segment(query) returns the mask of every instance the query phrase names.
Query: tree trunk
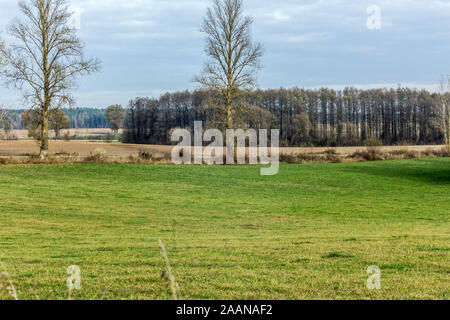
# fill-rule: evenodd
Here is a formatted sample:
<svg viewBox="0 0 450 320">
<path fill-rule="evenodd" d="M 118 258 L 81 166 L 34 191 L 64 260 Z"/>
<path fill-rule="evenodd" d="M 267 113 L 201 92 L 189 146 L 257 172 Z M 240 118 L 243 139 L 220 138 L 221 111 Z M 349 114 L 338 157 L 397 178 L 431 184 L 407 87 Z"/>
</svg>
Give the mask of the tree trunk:
<svg viewBox="0 0 450 320">
<path fill-rule="evenodd" d="M 232 94 L 231 85 L 228 85 L 228 87 L 226 93 L 225 92 L 227 107 L 226 105 L 227 111 L 227 125 L 228 129 L 233 129 L 233 124 L 232 105 L 233 101 Z M 231 80 L 228 81 L 231 82 Z"/>
<path fill-rule="evenodd" d="M 444 138 L 444 141 L 447 146 L 449 146 L 450 144 L 449 138 L 450 134 L 450 128 L 448 128 L 448 125 L 450 125 L 449 121 L 447 119 L 447 112 L 445 102 L 443 102 L 443 109 L 442 113 Z"/>
<path fill-rule="evenodd" d="M 233 124 L 232 111 L 232 107 L 233 106 L 229 105 L 227 107 L 227 123 L 228 129 L 233 129 Z"/>
<path fill-rule="evenodd" d="M 41 139 L 40 144 L 41 142 L 40 149 L 40 158 L 43 159 L 47 157 L 48 156 L 49 140 L 49 136 L 48 131 L 49 133 L 48 124 L 48 111 L 46 110 L 42 110 L 42 121 L 40 137 Z"/>
</svg>

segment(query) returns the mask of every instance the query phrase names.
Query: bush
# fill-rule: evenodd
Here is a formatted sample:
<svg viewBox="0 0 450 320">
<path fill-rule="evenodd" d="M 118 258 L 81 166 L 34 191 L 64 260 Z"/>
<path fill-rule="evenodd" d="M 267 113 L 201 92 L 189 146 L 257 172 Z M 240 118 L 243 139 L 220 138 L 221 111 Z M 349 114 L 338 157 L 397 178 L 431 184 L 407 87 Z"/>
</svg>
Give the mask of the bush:
<svg viewBox="0 0 450 320">
<path fill-rule="evenodd" d="M 279 160 L 281 163 L 294 164 L 298 163 L 298 159 L 296 155 L 292 154 L 285 154 L 281 153 L 279 156 Z"/>
<path fill-rule="evenodd" d="M 325 152 L 326 155 L 336 155 L 338 154 L 335 149 L 327 149 Z"/>
<path fill-rule="evenodd" d="M 376 138 L 369 138 L 364 141 L 364 146 L 368 147 L 379 147 L 383 146 L 383 142 L 380 140 Z"/>
<path fill-rule="evenodd" d="M 433 151 L 433 155 L 439 157 L 450 157 L 450 147 L 445 147 L 440 150 L 437 150 Z"/>
<path fill-rule="evenodd" d="M 96 150 L 94 154 L 91 153 L 91 155 L 86 157 L 84 160 L 85 162 L 94 163 L 106 163 L 107 161 L 107 156 L 105 151 L 103 150 L 98 150 L 100 149 Z"/>
<path fill-rule="evenodd" d="M 331 149 L 329 149 L 325 151 L 325 161 L 327 162 L 336 163 L 340 163 L 343 161 L 342 159 L 336 151 L 337 150 Z"/>
<path fill-rule="evenodd" d="M 421 154 L 417 152 L 412 150 L 395 150 L 397 151 L 392 151 L 391 150 L 390 155 L 399 156 L 404 159 L 411 159 L 418 158 L 420 155 Z"/>
<path fill-rule="evenodd" d="M 374 148 L 366 151 L 357 151 L 350 157 L 358 159 L 362 159 L 366 161 L 374 161 L 385 160 L 383 153 L 378 150 Z"/>
<path fill-rule="evenodd" d="M 147 161 L 152 159 L 152 154 L 148 153 L 150 152 L 140 151 L 139 154 L 139 158 L 143 160 L 147 160 Z"/>
</svg>

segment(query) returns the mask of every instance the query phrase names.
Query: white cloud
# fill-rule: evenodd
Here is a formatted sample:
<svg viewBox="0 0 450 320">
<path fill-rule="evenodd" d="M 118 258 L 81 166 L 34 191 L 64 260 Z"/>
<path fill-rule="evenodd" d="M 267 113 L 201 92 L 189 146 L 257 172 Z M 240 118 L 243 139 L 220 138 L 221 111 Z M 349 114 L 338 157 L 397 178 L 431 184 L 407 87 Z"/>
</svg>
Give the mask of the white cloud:
<svg viewBox="0 0 450 320">
<path fill-rule="evenodd" d="M 270 17 L 277 21 L 286 21 L 290 20 L 290 16 L 284 13 L 280 10 L 276 10 L 271 14 L 269 14 L 269 18 Z"/>
</svg>

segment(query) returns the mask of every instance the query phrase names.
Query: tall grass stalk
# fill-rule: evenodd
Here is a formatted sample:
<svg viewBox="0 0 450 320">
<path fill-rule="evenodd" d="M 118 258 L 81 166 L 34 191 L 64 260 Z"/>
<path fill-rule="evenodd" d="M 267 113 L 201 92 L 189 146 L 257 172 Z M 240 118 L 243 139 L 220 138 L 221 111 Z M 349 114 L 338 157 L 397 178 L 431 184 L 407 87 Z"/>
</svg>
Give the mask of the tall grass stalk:
<svg viewBox="0 0 450 320">
<path fill-rule="evenodd" d="M 0 292 L 3 288 L 7 288 L 6 289 L 12 297 L 16 300 L 18 300 L 18 297 L 17 292 L 14 286 L 11 278 L 8 272 L 7 271 L 5 266 L 1 260 L 0 262 L 0 266 L 1 270 L 3 270 L 0 275 L 0 279 L 3 278 L 6 280 L 7 284 L 8 285 L 4 286 L 0 283 Z"/>
<path fill-rule="evenodd" d="M 179 286 L 177 282 L 175 281 L 175 277 L 172 272 L 172 268 L 171 268 L 166 250 L 164 245 L 160 239 L 159 238 L 159 243 L 161 250 L 161 254 L 165 261 L 166 266 L 165 269 L 162 274 L 162 278 L 164 278 L 168 280 L 169 281 L 174 300 L 178 300 L 178 296 L 177 292 L 179 291 Z"/>
</svg>

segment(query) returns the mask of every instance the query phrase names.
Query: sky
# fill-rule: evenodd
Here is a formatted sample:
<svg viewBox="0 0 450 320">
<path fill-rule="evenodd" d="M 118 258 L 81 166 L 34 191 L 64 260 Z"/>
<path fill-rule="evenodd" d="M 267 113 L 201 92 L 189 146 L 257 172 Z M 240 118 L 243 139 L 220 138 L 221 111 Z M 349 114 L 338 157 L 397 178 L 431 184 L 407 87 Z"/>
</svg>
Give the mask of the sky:
<svg viewBox="0 0 450 320">
<path fill-rule="evenodd" d="M 245 14 L 254 18 L 253 39 L 264 44 L 265 52 L 262 62 L 263 67 L 258 74 L 258 88 L 298 87 L 303 88 L 329 87 L 335 89 L 351 86 L 362 88 L 406 86 L 436 91 L 440 74 L 450 74 L 450 0 L 244 0 Z M 207 59 L 204 53 L 204 36 L 200 31 L 202 19 L 211 0 L 69 0 L 70 4 L 78 14 L 79 19 L 74 19 L 74 23 L 79 26 L 78 34 L 84 43 L 86 56 L 99 58 L 102 62 L 102 72 L 81 78 L 79 87 L 73 92 L 77 106 L 90 107 L 104 107 L 118 103 L 126 106 L 130 99 L 143 96 L 158 97 L 161 93 L 198 88 L 192 80 Z M 4 29 L 19 12 L 16 0 L 0 0 L 0 31 Z M 19 92 L 11 89 L 0 88 L 0 103 L 10 108 L 24 108 Z M 373 10 L 373 6 L 379 8 L 379 17 Z M 0 37 L 6 37 L 3 31 Z"/>
</svg>

